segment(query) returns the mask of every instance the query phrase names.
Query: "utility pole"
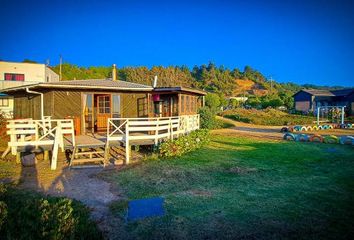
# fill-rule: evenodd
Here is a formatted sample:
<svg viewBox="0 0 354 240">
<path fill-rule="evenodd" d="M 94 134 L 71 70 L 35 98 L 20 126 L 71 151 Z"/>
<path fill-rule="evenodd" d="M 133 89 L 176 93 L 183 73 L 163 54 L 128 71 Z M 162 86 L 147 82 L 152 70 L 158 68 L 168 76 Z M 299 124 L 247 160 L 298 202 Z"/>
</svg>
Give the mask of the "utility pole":
<svg viewBox="0 0 354 240">
<path fill-rule="evenodd" d="M 62 55 L 60 55 L 60 59 L 59 72 L 59 81 L 63 80 L 62 79 Z"/>
<path fill-rule="evenodd" d="M 273 84 L 273 80 L 271 75 L 269 79 L 271 87 L 271 91 L 270 92 L 272 93 Z"/>
</svg>

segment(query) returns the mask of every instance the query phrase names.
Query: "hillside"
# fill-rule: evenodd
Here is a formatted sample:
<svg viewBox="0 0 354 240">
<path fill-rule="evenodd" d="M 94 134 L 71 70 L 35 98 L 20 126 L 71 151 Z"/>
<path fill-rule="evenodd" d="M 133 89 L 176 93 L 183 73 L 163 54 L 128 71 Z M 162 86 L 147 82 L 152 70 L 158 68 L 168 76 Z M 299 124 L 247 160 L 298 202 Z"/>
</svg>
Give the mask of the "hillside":
<svg viewBox="0 0 354 240">
<path fill-rule="evenodd" d="M 248 66 L 244 67 L 243 71 L 236 68 L 231 70 L 222 66 L 217 66 L 211 62 L 207 65 L 196 66 L 191 69 L 185 66 L 153 66 L 151 69 L 144 66 L 116 68 L 119 80 L 134 82 L 149 85 L 151 85 L 155 75 L 158 75 L 158 86 L 180 86 L 198 88 L 209 92 L 213 92 L 225 96 L 247 96 L 264 97 L 269 95 L 284 96 L 290 97 L 296 92 L 304 88 L 329 89 L 337 89 L 342 87 L 337 86 L 335 87 L 308 85 L 300 85 L 293 83 L 278 83 L 273 80 L 272 83 L 260 72 Z M 81 67 L 66 62 L 62 66 L 62 80 L 84 79 L 111 78 L 111 66 L 99 66 Z M 51 67 L 55 72 L 59 73 L 59 65 Z"/>
</svg>

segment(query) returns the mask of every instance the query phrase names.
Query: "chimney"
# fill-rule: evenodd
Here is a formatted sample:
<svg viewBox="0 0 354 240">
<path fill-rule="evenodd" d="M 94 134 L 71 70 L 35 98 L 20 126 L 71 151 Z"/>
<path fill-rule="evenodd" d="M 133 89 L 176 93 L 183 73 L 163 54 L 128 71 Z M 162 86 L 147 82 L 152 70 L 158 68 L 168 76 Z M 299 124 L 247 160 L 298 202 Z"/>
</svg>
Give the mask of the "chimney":
<svg viewBox="0 0 354 240">
<path fill-rule="evenodd" d="M 112 67 L 112 80 L 115 81 L 117 80 L 117 75 L 116 64 L 113 64 Z"/>
<path fill-rule="evenodd" d="M 153 88 L 156 88 L 157 86 L 157 79 L 158 81 L 157 75 L 155 75 L 153 83 Z"/>
</svg>

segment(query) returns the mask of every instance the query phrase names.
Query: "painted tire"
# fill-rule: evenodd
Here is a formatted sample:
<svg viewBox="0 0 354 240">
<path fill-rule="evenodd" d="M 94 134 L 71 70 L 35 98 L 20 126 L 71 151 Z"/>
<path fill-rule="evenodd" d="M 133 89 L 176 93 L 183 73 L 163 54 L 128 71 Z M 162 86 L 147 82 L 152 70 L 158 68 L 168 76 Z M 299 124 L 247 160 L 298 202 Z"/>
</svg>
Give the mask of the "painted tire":
<svg viewBox="0 0 354 240">
<path fill-rule="evenodd" d="M 347 125 L 345 124 L 340 124 L 340 128 L 343 129 L 347 128 Z"/>
<path fill-rule="evenodd" d="M 309 138 L 310 142 L 319 142 L 323 143 L 323 137 L 320 135 L 314 134 L 316 135 L 313 135 Z"/>
<path fill-rule="evenodd" d="M 313 131 L 313 127 L 312 126 L 308 126 L 307 129 L 307 131 Z"/>
<path fill-rule="evenodd" d="M 308 142 L 309 140 L 309 136 L 306 134 L 300 134 L 296 136 L 296 141 L 303 142 Z"/>
<path fill-rule="evenodd" d="M 284 140 L 290 140 L 295 141 L 296 137 L 296 135 L 288 132 L 289 133 L 286 133 L 283 137 Z"/>
<path fill-rule="evenodd" d="M 318 130 L 323 130 L 323 126 L 320 125 L 316 128 L 318 128 Z"/>
<path fill-rule="evenodd" d="M 307 127 L 306 126 L 302 126 L 300 130 L 301 131 L 307 131 Z"/>
<path fill-rule="evenodd" d="M 289 132 L 289 128 L 288 127 L 284 127 L 282 128 L 281 128 L 280 132 L 283 132 L 281 133 L 285 132 Z"/>
<path fill-rule="evenodd" d="M 340 128 L 340 124 L 335 124 L 332 126 L 336 129 Z"/>
<path fill-rule="evenodd" d="M 327 135 L 326 137 L 325 135 L 323 142 L 326 143 L 332 144 L 333 143 L 338 143 L 338 139 L 339 141 L 338 137 L 337 137 L 333 135 Z"/>
<path fill-rule="evenodd" d="M 348 123 L 347 126 L 347 128 L 352 128 L 354 126 L 350 123 Z"/>
<path fill-rule="evenodd" d="M 340 144 L 349 144 L 354 145 L 354 137 L 352 136 L 341 136 L 339 140 Z"/>
<path fill-rule="evenodd" d="M 288 132 L 293 132 L 294 131 L 293 127 L 288 127 Z"/>
<path fill-rule="evenodd" d="M 294 131 L 301 131 L 302 126 L 294 126 L 293 130 L 294 128 Z"/>
<path fill-rule="evenodd" d="M 334 129 L 333 125 L 328 125 L 328 129 Z"/>
<path fill-rule="evenodd" d="M 324 130 L 328 130 L 329 129 L 329 125 L 323 125 L 322 129 Z"/>
<path fill-rule="evenodd" d="M 317 131 L 318 130 L 319 130 L 317 125 L 316 125 L 312 127 L 312 129 Z"/>
</svg>

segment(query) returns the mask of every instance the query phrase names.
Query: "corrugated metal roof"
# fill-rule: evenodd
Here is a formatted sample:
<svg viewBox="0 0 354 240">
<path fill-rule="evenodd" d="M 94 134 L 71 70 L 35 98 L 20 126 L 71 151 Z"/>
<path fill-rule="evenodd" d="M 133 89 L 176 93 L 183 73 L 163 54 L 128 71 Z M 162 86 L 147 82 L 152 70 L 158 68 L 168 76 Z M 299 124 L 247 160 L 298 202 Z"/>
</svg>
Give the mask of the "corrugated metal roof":
<svg viewBox="0 0 354 240">
<path fill-rule="evenodd" d="M 79 86 L 86 87 L 84 86 L 96 87 L 94 86 L 100 87 L 121 88 L 140 88 L 138 89 L 144 88 L 149 89 L 153 88 L 151 86 L 135 83 L 124 81 L 117 80 L 115 81 L 108 79 L 89 79 L 87 80 L 68 80 L 64 81 L 47 83 L 42 84 L 40 85 L 67 86 Z"/>
</svg>

